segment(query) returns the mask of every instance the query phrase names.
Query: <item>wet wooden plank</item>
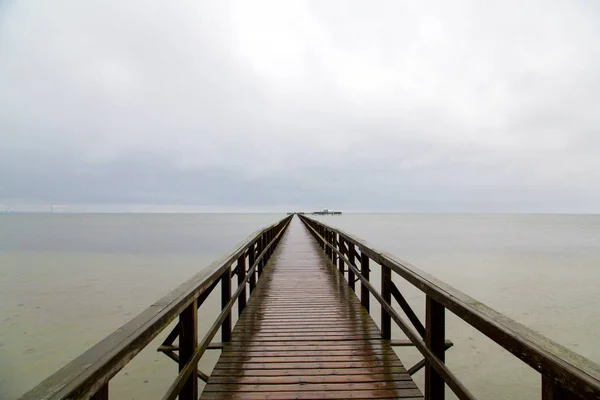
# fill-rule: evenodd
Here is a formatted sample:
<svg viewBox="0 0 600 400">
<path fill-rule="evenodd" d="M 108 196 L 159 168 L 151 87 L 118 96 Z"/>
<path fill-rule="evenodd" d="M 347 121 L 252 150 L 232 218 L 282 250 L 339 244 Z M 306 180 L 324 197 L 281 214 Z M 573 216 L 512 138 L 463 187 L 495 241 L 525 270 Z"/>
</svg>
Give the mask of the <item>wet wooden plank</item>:
<svg viewBox="0 0 600 400">
<path fill-rule="evenodd" d="M 382 361 L 388 359 L 393 359 L 394 356 L 390 354 L 370 354 L 366 355 L 334 355 L 312 356 L 305 355 L 289 356 L 285 359 L 285 362 L 312 363 L 331 362 L 377 361 Z M 281 357 L 263 356 L 250 356 L 246 355 L 242 356 L 228 356 L 226 355 L 221 357 L 221 361 L 228 363 L 266 363 L 281 362 Z"/>
<path fill-rule="evenodd" d="M 382 390 L 405 389 L 416 389 L 416 384 L 411 380 L 385 380 L 381 381 L 350 383 L 310 383 L 305 382 L 284 384 L 240 384 L 236 382 L 231 384 L 211 384 L 204 392 L 289 392 L 316 391 L 325 392 L 329 391 L 364 390 Z"/>
<path fill-rule="evenodd" d="M 366 374 L 344 375 L 325 375 L 303 376 L 291 376 L 249 377 L 223 376 L 214 378 L 212 383 L 217 384 L 261 385 L 302 384 L 321 384 L 366 383 L 383 382 L 408 381 L 410 378 L 400 374 Z"/>
<path fill-rule="evenodd" d="M 321 369 L 326 369 L 330 368 L 337 369 L 345 368 L 350 369 L 354 368 L 387 367 L 403 367 L 403 364 L 399 361 L 383 361 L 375 360 L 353 361 L 333 362 L 329 361 L 315 362 L 286 362 L 282 360 L 278 362 L 261 363 L 243 362 L 236 363 L 234 362 L 230 363 L 222 361 L 219 361 L 215 367 L 215 369 L 296 369 L 310 369 L 314 368 Z"/>
<path fill-rule="evenodd" d="M 236 352 L 226 352 L 221 355 L 222 359 L 229 358 L 252 357 L 317 357 L 315 356 L 327 357 L 356 356 L 367 357 L 371 355 L 381 356 L 388 355 L 393 355 L 393 352 L 387 350 L 387 349 L 370 350 L 364 349 L 365 350 L 346 349 L 348 350 L 326 351 L 313 351 L 309 350 L 297 351 L 280 351 L 276 352 L 272 351 Z"/>
<path fill-rule="evenodd" d="M 235 377 L 242 379 L 245 377 L 286 377 L 290 376 L 294 377 L 329 376 L 338 376 L 349 379 L 356 375 L 392 375 L 395 377 L 405 378 L 407 370 L 403 367 L 391 367 L 387 366 L 385 367 L 351 368 L 299 369 L 271 369 L 267 370 L 253 369 L 247 370 L 229 369 L 215 369 L 212 373 L 211 378 L 216 378 L 220 376 Z"/>
<path fill-rule="evenodd" d="M 248 400 L 252 399 L 256 400 L 269 399 L 285 400 L 328 399 L 406 399 L 410 398 L 417 399 L 422 399 L 423 397 L 418 389 L 397 389 L 395 390 L 376 390 L 313 392 L 308 391 L 300 392 L 281 392 L 277 393 L 269 392 L 209 392 L 203 393 L 201 398 L 207 400 L 219 400 L 223 399 L 242 400 Z"/>
<path fill-rule="evenodd" d="M 389 340 L 383 340 L 379 329 L 338 270 L 297 219 L 292 224 L 264 270 L 261 278 L 249 299 L 232 332 L 231 342 L 225 343 L 220 357 L 202 394 L 201 399 L 312 399 L 423 398 L 421 393 L 392 348 Z"/>
<path fill-rule="evenodd" d="M 246 346 L 242 343 L 228 345 L 224 352 L 232 352 L 241 351 L 249 353 L 258 351 L 262 352 L 281 351 L 318 351 L 322 352 L 352 350 L 359 351 L 363 350 L 368 351 L 377 351 L 388 347 L 380 343 L 374 341 L 363 344 L 352 342 L 334 343 L 310 342 L 306 342 L 290 344 L 266 343 L 259 346 L 255 343 Z"/>
</svg>

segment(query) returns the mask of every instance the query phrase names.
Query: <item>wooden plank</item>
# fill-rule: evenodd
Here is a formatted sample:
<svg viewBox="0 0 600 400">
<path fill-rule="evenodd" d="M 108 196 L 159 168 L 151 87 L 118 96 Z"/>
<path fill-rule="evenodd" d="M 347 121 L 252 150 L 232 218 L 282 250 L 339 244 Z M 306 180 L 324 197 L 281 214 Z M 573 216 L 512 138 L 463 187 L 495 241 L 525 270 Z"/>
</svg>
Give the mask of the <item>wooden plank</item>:
<svg viewBox="0 0 600 400">
<path fill-rule="evenodd" d="M 363 335 L 360 336 L 292 336 L 280 338 L 278 337 L 262 337 L 253 339 L 254 342 L 284 342 L 307 341 L 328 341 L 351 340 L 377 340 L 381 338 L 376 335 L 369 337 Z M 246 342 L 252 337 L 241 338 L 236 336 L 232 338 L 232 342 Z"/>
<path fill-rule="evenodd" d="M 279 384 L 240 384 L 236 383 L 232 384 L 212 384 L 205 389 L 205 392 L 300 392 L 317 391 L 322 392 L 356 390 L 384 390 L 407 389 L 412 389 L 416 388 L 416 384 L 411 380 L 387 380 L 383 381 L 364 382 L 354 383 L 316 383 L 308 384 L 304 382 L 299 383 Z"/>
<path fill-rule="evenodd" d="M 227 352 L 244 351 L 248 352 L 261 351 L 331 351 L 357 350 L 376 351 L 383 349 L 388 350 L 388 347 L 378 341 L 360 342 L 337 342 L 333 343 L 313 342 L 302 342 L 281 344 L 275 343 L 260 343 L 260 346 L 256 343 L 231 343 L 225 348 L 223 352 Z"/>
<path fill-rule="evenodd" d="M 344 329 L 339 332 L 332 332 L 333 327 L 328 328 L 318 327 L 309 327 L 297 326 L 295 327 L 288 327 L 279 329 L 275 328 L 271 328 L 262 330 L 259 328 L 255 328 L 239 329 L 234 332 L 239 336 L 256 335 L 257 337 L 266 336 L 277 336 L 281 337 L 288 336 L 292 336 L 296 334 L 309 335 L 329 336 L 336 335 L 334 336 L 353 335 L 361 333 L 368 333 L 377 337 L 380 334 L 378 328 L 374 327 L 367 328 L 357 327 Z"/>
<path fill-rule="evenodd" d="M 267 377 L 245 376 L 222 376 L 213 378 L 212 383 L 219 384 L 242 384 L 246 385 L 299 384 L 358 383 L 382 382 L 405 381 L 410 379 L 405 375 L 391 373 L 389 374 L 379 374 L 365 373 L 367 374 L 345 375 L 324 375 L 302 376 L 275 376 Z"/>
<path fill-rule="evenodd" d="M 388 367 L 343 368 L 332 368 L 322 369 L 318 368 L 308 369 L 267 369 L 263 370 L 259 369 L 215 369 L 210 376 L 216 378 L 220 376 L 225 376 L 230 377 L 234 376 L 241 377 L 284 377 L 288 376 L 299 377 L 306 377 L 317 376 L 321 377 L 328 376 L 338 376 L 349 379 L 356 375 L 371 375 L 369 374 L 381 375 L 390 374 L 396 377 L 405 378 L 407 370 L 403 367 Z"/>
<path fill-rule="evenodd" d="M 305 357 L 318 356 L 340 356 L 359 355 L 364 356 L 375 355 L 379 356 L 384 355 L 391 355 L 395 354 L 393 350 L 385 348 L 375 349 L 353 349 L 331 350 L 312 350 L 280 351 L 265 351 L 256 347 L 254 351 L 245 351 L 241 349 L 237 351 L 224 351 L 221 355 L 222 358 L 231 357 L 240 357 L 244 356 L 253 357 L 290 357 L 301 356 Z"/>
<path fill-rule="evenodd" d="M 204 392 L 201 398 L 206 400 L 227 399 L 237 400 L 260 399 L 296 400 L 311 399 L 392 399 L 407 398 L 422 399 L 422 395 L 418 389 L 398 389 L 394 390 L 366 390 L 344 391 L 316 392 L 286 392 L 282 393 L 262 392 Z"/>
<path fill-rule="evenodd" d="M 278 362 L 259 363 L 249 362 L 227 362 L 220 359 L 216 364 L 215 369 L 239 368 L 256 369 L 284 369 L 288 368 L 292 369 L 315 368 L 329 369 L 352 368 L 385 367 L 404 367 L 400 360 L 371 360 L 349 361 L 324 361 L 308 363 L 298 362 L 285 362 L 285 359 Z"/>
<path fill-rule="evenodd" d="M 225 363 L 279 363 L 283 362 L 294 363 L 309 363 L 332 362 L 353 362 L 393 360 L 398 357 L 394 353 L 382 354 L 372 354 L 348 355 L 303 355 L 288 356 L 284 357 L 276 356 L 234 355 L 222 354 L 219 360 Z"/>
</svg>

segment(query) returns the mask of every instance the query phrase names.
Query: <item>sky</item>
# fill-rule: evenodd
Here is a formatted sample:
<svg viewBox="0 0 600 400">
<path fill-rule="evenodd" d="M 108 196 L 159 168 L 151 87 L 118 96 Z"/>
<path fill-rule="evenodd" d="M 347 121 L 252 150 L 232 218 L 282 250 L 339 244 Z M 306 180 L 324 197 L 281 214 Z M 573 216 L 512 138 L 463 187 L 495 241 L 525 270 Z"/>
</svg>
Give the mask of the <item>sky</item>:
<svg viewBox="0 0 600 400">
<path fill-rule="evenodd" d="M 350 211 L 445 212 L 600 212 L 600 4 L 597 0 L 453 1 L 278 1 L 30 0 L 0 0 L 0 209 L 44 210 L 53 203 L 57 210 L 123 210 L 286 211 L 328 208 Z"/>
</svg>

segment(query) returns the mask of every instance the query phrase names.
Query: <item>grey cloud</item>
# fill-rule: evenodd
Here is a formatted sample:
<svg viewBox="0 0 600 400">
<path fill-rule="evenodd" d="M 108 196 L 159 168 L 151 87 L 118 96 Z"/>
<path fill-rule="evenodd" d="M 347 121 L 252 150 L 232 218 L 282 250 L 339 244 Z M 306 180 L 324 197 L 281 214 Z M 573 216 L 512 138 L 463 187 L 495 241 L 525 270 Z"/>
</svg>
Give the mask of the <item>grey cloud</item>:
<svg viewBox="0 0 600 400">
<path fill-rule="evenodd" d="M 0 202 L 155 204 L 176 204 L 262 208 L 281 205 L 305 207 L 322 206 L 361 210 L 438 211 L 599 211 L 600 185 L 599 114 L 595 111 L 600 91 L 600 8 L 593 2 L 472 2 L 357 2 L 254 2 L 251 7 L 246 2 L 87 2 L 67 1 L 59 3 L 8 2 L 0 6 Z"/>
</svg>

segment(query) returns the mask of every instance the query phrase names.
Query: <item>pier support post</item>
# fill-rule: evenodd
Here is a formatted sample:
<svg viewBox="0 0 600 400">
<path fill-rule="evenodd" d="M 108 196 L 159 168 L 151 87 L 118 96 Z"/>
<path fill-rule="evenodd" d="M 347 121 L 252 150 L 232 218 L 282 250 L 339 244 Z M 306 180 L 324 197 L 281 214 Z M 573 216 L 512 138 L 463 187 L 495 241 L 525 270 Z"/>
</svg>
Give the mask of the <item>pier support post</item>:
<svg viewBox="0 0 600 400">
<path fill-rule="evenodd" d="M 349 252 L 348 257 L 349 261 L 352 266 L 356 266 L 355 255 L 355 247 L 353 243 L 348 242 L 348 248 Z M 350 287 L 354 292 L 355 290 L 355 285 L 356 287 L 355 279 L 355 275 L 354 271 L 350 268 L 348 268 L 348 282 Z"/>
<path fill-rule="evenodd" d="M 391 269 L 385 265 L 381 263 L 381 294 L 383 299 L 386 303 L 391 305 L 391 292 L 389 283 L 391 280 Z M 383 339 L 391 339 L 391 317 L 389 313 L 381 306 L 381 331 Z"/>
<path fill-rule="evenodd" d="M 249 247 L 248 251 L 249 265 L 248 267 L 251 268 L 254 266 L 256 258 L 256 246 L 257 245 L 253 244 Z M 256 284 L 256 272 L 255 272 L 253 273 L 252 273 L 249 279 L 249 289 L 250 295 L 252 294 L 255 288 Z"/>
<path fill-rule="evenodd" d="M 224 310 L 231 299 L 231 267 L 229 267 L 224 273 L 221 279 L 221 289 L 222 287 L 221 300 L 222 310 Z M 228 342 L 231 340 L 232 320 L 231 311 L 230 311 L 223 322 L 221 328 L 222 342 Z"/>
<path fill-rule="evenodd" d="M 191 358 L 198 344 L 197 321 L 197 311 L 198 305 L 196 298 L 180 315 L 179 354 L 179 372 L 181 372 Z M 188 378 L 179 395 L 179 400 L 196 400 L 198 397 L 198 385 L 197 368 L 194 367 L 191 374 Z"/>
<path fill-rule="evenodd" d="M 435 356 L 443 362 L 445 362 L 445 310 L 442 305 L 429 296 L 426 297 L 426 327 L 425 342 Z M 425 400 L 443 400 L 445 395 L 445 383 L 441 376 L 434 370 L 428 362 L 425 366 Z"/>
<path fill-rule="evenodd" d="M 238 288 L 242 283 L 246 276 L 246 254 L 244 253 L 238 258 L 237 265 L 237 272 Z M 245 283 L 238 299 L 238 317 L 242 313 L 246 305 L 246 285 Z"/>
<path fill-rule="evenodd" d="M 268 246 L 271 242 L 272 241 L 274 236 L 273 233 L 273 229 L 270 229 L 267 233 L 267 241 L 265 245 L 266 246 Z M 267 262 L 270 258 L 273 252 L 273 247 L 272 245 L 269 249 L 267 253 L 267 258 L 266 260 Z"/>
<path fill-rule="evenodd" d="M 360 297 L 362 306 L 370 313 L 370 293 L 368 289 L 365 284 L 361 282 L 361 292 Z M 369 257 L 361 251 L 361 274 L 368 282 L 370 277 L 369 261 Z"/>
<path fill-rule="evenodd" d="M 338 241 L 338 237 L 337 233 L 333 232 L 332 233 L 331 243 L 333 247 L 332 249 L 331 252 L 331 257 L 330 257 L 333 264 L 335 265 L 335 259 L 337 255 L 337 254 L 333 249 L 337 249 L 337 244 L 335 243 L 339 243 Z"/>
<path fill-rule="evenodd" d="M 565 389 L 556 382 L 550 378 L 542 375 L 542 400 L 581 400 L 581 397 L 575 395 L 571 392 Z"/>
<path fill-rule="evenodd" d="M 108 400 L 109 398 L 109 384 L 107 383 L 101 387 L 95 394 L 91 396 L 90 400 Z"/>
<path fill-rule="evenodd" d="M 344 240 L 340 235 L 339 237 L 339 248 L 340 254 L 344 255 L 345 253 L 344 248 L 345 248 L 344 244 Z M 338 260 L 338 267 L 339 271 L 343 276 L 344 274 L 344 262 L 341 256 Z"/>
<path fill-rule="evenodd" d="M 262 252 L 264 248 L 264 243 L 263 236 L 265 235 L 261 235 L 258 240 L 257 243 L 257 257 L 259 257 Z M 258 262 L 257 269 L 257 277 L 259 280 L 262 273 L 262 272 L 264 264 L 264 257 Z"/>
</svg>

